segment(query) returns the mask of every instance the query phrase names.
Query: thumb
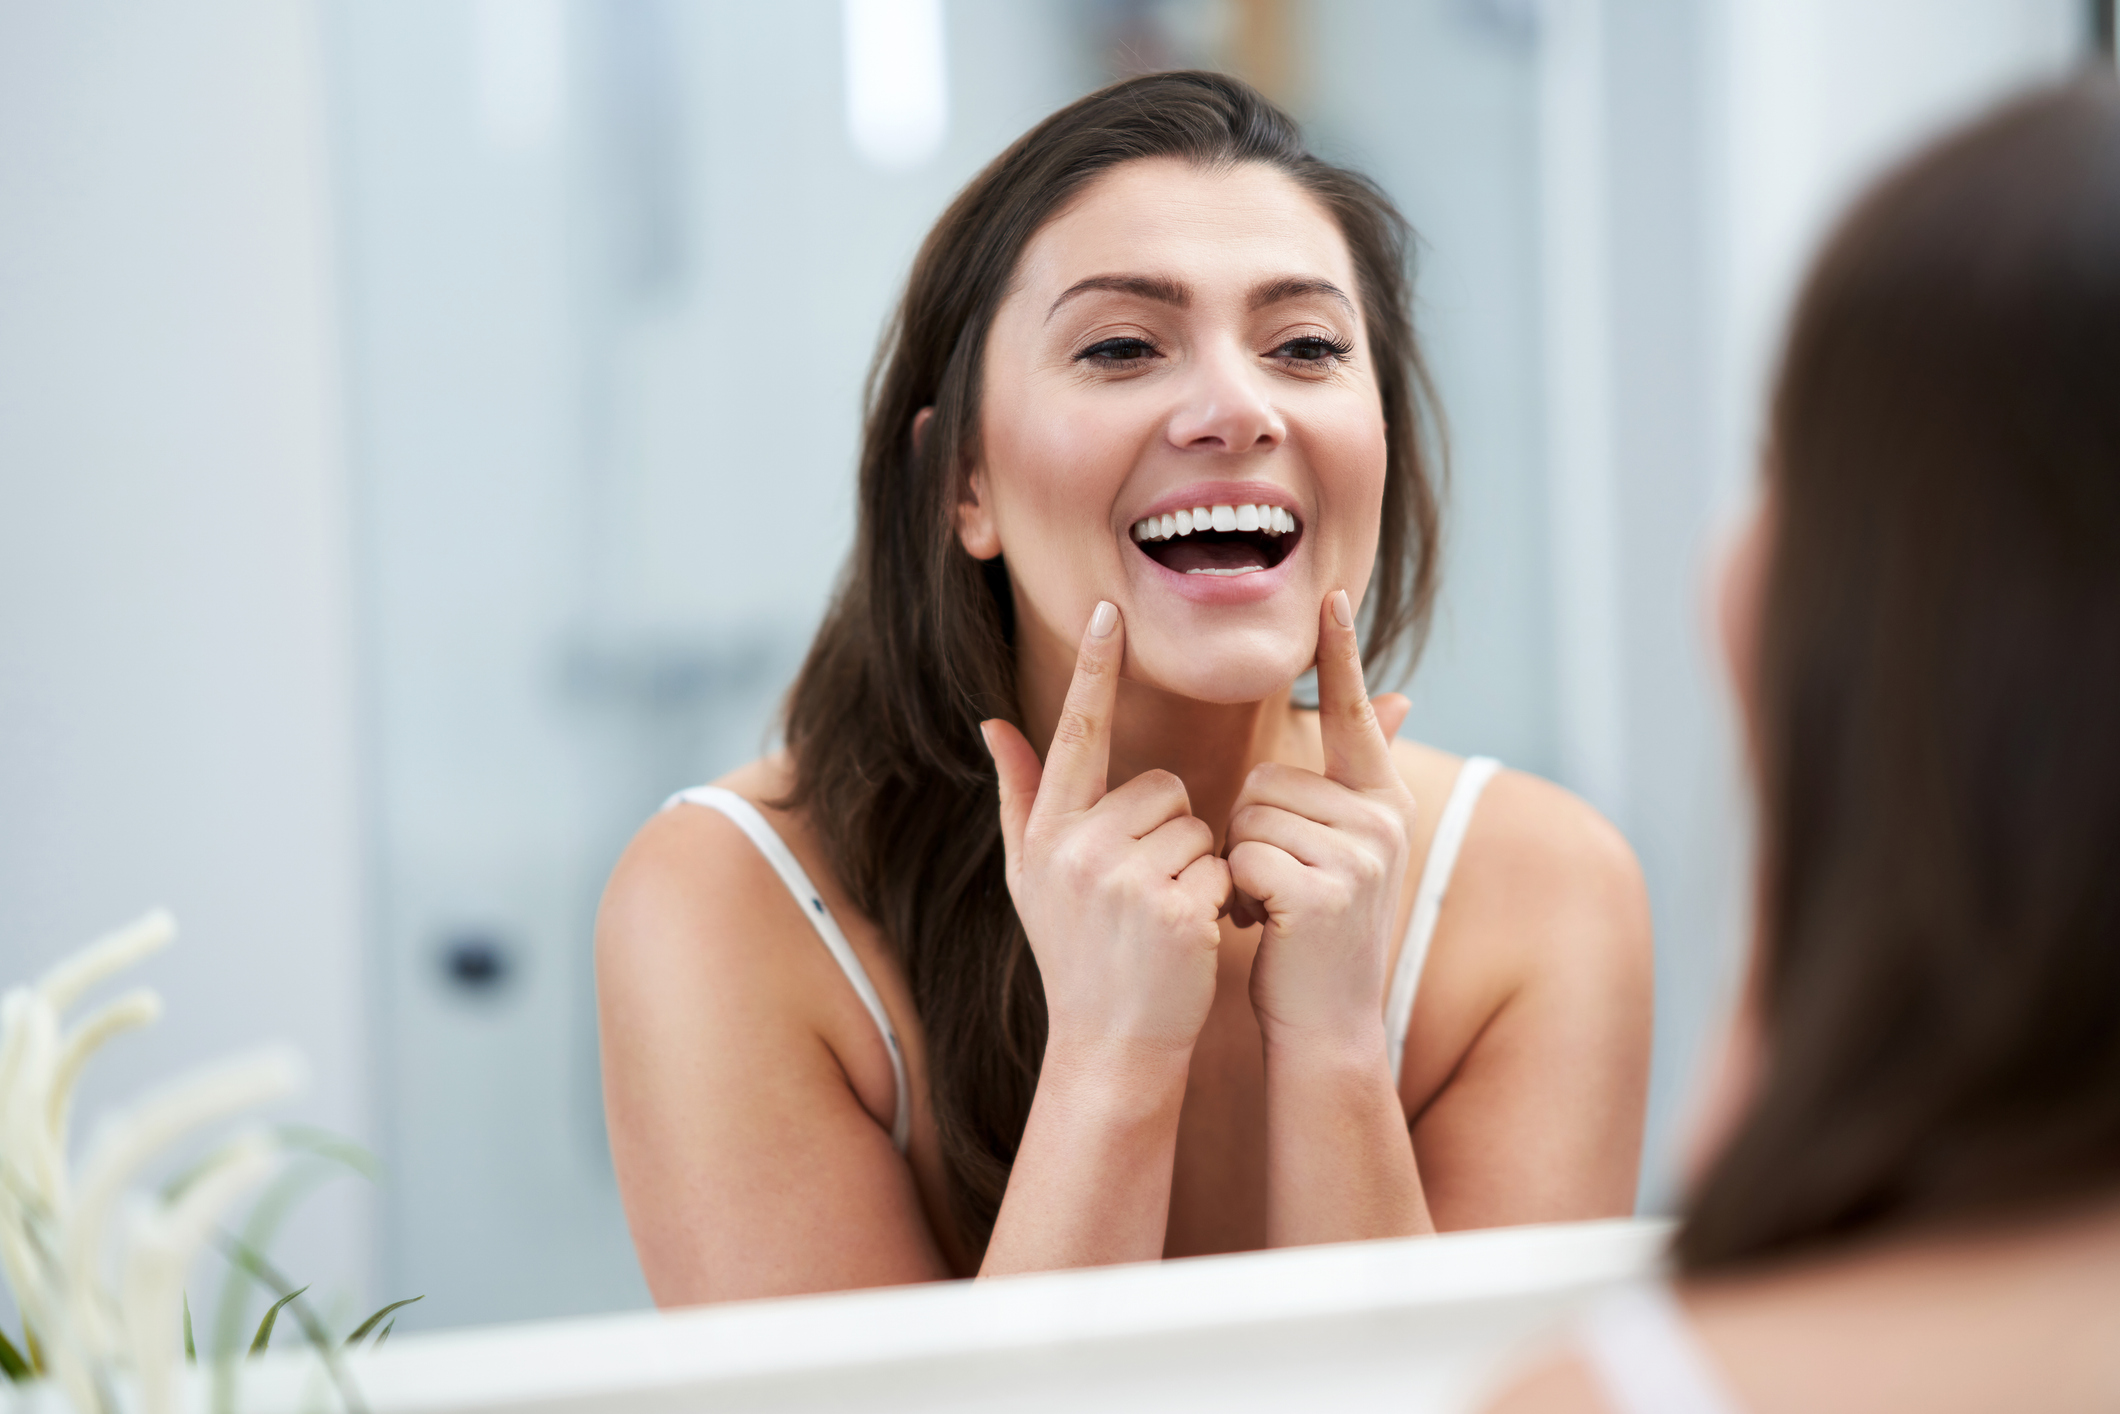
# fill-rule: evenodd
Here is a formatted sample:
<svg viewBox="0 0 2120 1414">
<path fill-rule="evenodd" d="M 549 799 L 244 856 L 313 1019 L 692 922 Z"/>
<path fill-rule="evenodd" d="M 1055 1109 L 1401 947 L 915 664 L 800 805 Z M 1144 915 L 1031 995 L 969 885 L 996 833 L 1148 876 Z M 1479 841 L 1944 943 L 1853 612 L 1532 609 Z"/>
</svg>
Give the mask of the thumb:
<svg viewBox="0 0 2120 1414">
<path fill-rule="evenodd" d="M 1371 705 L 1381 734 L 1387 743 L 1396 737 L 1410 710 L 1410 700 L 1402 694 L 1396 693 L 1378 694 L 1371 699 Z"/>
<path fill-rule="evenodd" d="M 1026 825 L 1039 788 L 1043 769 L 1038 757 L 1018 728 L 1006 720 L 997 718 L 981 722 L 980 731 L 995 765 L 999 784 L 999 810 L 1007 857 L 1012 860 L 1020 855 Z"/>
</svg>

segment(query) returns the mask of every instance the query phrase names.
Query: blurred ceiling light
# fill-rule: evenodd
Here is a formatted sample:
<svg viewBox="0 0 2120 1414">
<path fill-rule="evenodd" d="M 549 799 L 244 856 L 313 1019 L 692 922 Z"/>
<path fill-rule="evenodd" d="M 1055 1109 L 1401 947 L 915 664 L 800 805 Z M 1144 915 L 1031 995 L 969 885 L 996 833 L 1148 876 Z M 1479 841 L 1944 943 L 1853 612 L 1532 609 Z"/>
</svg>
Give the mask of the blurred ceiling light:
<svg viewBox="0 0 2120 1414">
<path fill-rule="evenodd" d="M 557 133 L 563 116 L 566 79 L 566 18 L 563 0 L 474 0 L 472 12 L 477 119 L 481 135 L 493 148 L 506 153 L 529 153 L 545 147 Z"/>
<path fill-rule="evenodd" d="M 870 164 L 886 169 L 907 169 L 925 162 L 940 148 L 948 128 L 948 100 L 942 0 L 843 0 L 843 32 L 848 130 L 854 146 Z"/>
</svg>

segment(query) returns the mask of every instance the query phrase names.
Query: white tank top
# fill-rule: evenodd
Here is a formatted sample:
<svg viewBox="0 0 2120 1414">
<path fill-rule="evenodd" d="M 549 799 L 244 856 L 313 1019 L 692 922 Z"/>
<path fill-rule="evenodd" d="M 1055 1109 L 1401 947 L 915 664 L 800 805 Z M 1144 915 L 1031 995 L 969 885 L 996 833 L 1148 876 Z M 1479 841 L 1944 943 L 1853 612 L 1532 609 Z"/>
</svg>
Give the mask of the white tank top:
<svg viewBox="0 0 2120 1414">
<path fill-rule="evenodd" d="M 1660 1281 L 1623 1287 L 1596 1302 L 1577 1330 L 1576 1342 L 1614 1414 L 1742 1414 L 1741 1408 L 1668 1285 Z"/>
<path fill-rule="evenodd" d="M 866 971 L 801 864 L 763 815 L 746 798 L 711 784 L 680 791 L 664 802 L 663 810 L 684 803 L 715 809 L 738 826 L 771 864 L 869 1012 L 885 1042 L 893 1068 L 895 1091 L 892 1142 L 903 1154 L 910 1132 L 910 1098 L 901 1043 Z M 1417 887 L 1411 920 L 1386 997 L 1385 1016 L 1393 1079 L 1396 1085 L 1403 1062 L 1404 1042 L 1422 972 L 1454 867 L 1480 793 L 1501 765 L 1493 758 L 1475 757 L 1464 761 L 1442 812 Z"/>
</svg>

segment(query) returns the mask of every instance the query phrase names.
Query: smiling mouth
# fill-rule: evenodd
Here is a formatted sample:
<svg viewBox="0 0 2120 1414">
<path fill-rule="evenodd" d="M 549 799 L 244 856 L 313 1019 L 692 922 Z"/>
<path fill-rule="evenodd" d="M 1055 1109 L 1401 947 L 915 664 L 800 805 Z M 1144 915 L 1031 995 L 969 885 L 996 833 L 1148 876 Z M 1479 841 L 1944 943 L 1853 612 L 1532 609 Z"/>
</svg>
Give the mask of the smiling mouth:
<svg viewBox="0 0 2120 1414">
<path fill-rule="evenodd" d="M 1291 553 L 1302 534 L 1301 524 L 1282 507 L 1255 505 L 1201 507 L 1143 519 L 1131 528 L 1131 538 L 1143 553 L 1171 571 L 1185 574 L 1230 577 L 1260 572 L 1275 567 Z"/>
</svg>

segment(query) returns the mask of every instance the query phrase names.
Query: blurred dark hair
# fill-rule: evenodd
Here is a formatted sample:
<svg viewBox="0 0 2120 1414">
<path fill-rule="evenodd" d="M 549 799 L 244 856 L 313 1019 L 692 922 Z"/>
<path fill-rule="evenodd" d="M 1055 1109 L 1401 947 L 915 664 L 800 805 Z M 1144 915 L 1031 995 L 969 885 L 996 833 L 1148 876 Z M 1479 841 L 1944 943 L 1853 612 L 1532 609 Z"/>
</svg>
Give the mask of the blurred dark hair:
<svg viewBox="0 0 2120 1414">
<path fill-rule="evenodd" d="M 1760 950 L 1754 965 L 1766 1064 L 1752 1107 L 1696 1195 L 1677 1244 L 1684 1270 L 1720 1269 L 1889 1232 L 1991 1222 L 2120 1191 L 2120 93 L 2104 79 L 2036 93 L 1949 137 L 1882 182 L 1846 219 L 1814 269 L 1793 323 L 1773 410 L 1769 477 L 1778 520 L 1766 581 L 1756 728 L 1763 816 Z"/>
<path fill-rule="evenodd" d="M 1122 81 L 1052 114 L 999 156 L 958 195 L 924 242 L 870 378 L 859 472 L 859 517 L 852 557 L 790 697 L 785 726 L 796 778 L 788 803 L 804 812 L 842 885 L 892 944 L 905 969 L 926 1039 L 931 1094 L 960 1236 L 976 1251 L 989 1236 L 1037 1082 L 1047 1025 L 1041 982 L 1004 882 L 995 774 L 977 725 L 990 716 L 1018 721 L 1010 593 L 1003 565 L 976 561 L 958 543 L 953 518 L 975 458 L 986 335 L 1028 241 L 1100 175 L 1129 160 L 1168 156 L 1211 167 L 1258 162 L 1288 175 L 1334 216 L 1353 258 L 1389 443 L 1380 542 L 1365 606 L 1365 659 L 1414 654 L 1426 628 L 1435 585 L 1439 511 L 1423 448 L 1431 399 L 1410 324 L 1409 227 L 1373 183 L 1310 155 L 1292 121 L 1249 86 L 1221 74 L 1179 71 Z M 917 447 L 910 432 L 917 412 L 932 405 L 935 416 Z"/>
</svg>

